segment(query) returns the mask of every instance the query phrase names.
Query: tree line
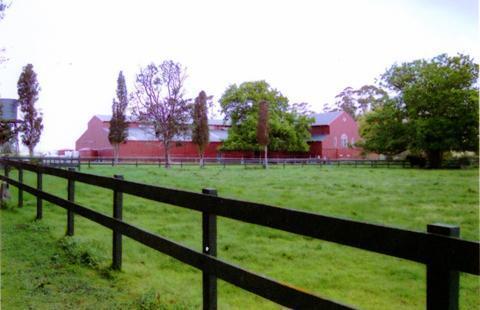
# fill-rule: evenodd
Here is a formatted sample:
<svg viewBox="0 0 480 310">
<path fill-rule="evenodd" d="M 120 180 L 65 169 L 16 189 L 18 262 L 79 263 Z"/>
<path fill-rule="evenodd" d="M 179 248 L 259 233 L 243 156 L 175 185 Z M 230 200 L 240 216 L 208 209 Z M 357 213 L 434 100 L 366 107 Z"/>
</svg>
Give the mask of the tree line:
<svg viewBox="0 0 480 310">
<path fill-rule="evenodd" d="M 208 111 L 212 97 L 201 91 L 195 99 L 185 98 L 184 84 L 186 77 L 185 68 L 180 64 L 168 59 L 159 65 L 153 63 L 141 69 L 136 76 L 133 92 L 127 97 L 125 80 L 121 71 L 117 80 L 117 98 L 113 100 L 109 139 L 114 148 L 115 161 L 118 161 L 119 144 L 124 143 L 128 135 L 128 123 L 126 119 L 126 109 L 129 104 L 136 120 L 151 125 L 154 136 L 163 144 L 166 168 L 171 164 L 169 154 L 173 141 L 191 133 L 192 142 L 197 145 L 200 159 L 200 165 L 203 166 L 205 150 L 209 142 Z M 222 150 L 244 150 L 263 151 L 267 160 L 267 149 L 283 151 L 294 151 L 303 152 L 308 151 L 309 128 L 314 119 L 309 118 L 305 105 L 290 105 L 287 98 L 264 81 L 255 81 L 229 86 L 220 99 L 221 110 L 225 116 L 224 121 L 230 123 L 229 136 L 222 146 Z"/>
<path fill-rule="evenodd" d="M 448 152 L 455 151 L 459 152 L 472 151 L 478 154 L 479 132 L 479 97 L 478 79 L 479 67 L 470 56 L 459 54 L 455 56 L 442 54 L 427 60 L 423 59 L 393 65 L 380 76 L 378 85 L 365 85 L 358 89 L 347 87 L 336 96 L 337 100 L 334 107 L 325 106 L 327 110 L 343 110 L 359 121 L 361 141 L 356 144 L 366 152 L 372 152 L 392 156 L 406 151 L 416 156 L 425 156 L 432 168 L 440 167 L 444 156 Z"/>
<path fill-rule="evenodd" d="M 337 101 L 333 107 L 325 106 L 324 111 L 345 111 L 359 122 L 361 140 L 355 144 L 366 151 L 392 156 L 405 151 L 427 157 L 432 167 L 439 167 L 445 153 L 451 151 L 473 151 L 478 153 L 478 120 L 479 116 L 478 97 L 478 66 L 470 56 L 460 54 L 452 57 L 443 54 L 428 60 L 424 59 L 393 65 L 380 76 L 378 85 L 365 85 L 358 89 L 347 87 L 336 96 Z M 117 81 L 116 97 L 113 101 L 109 137 L 117 161 L 120 144 L 125 142 L 128 135 L 128 123 L 126 112 L 129 106 L 137 121 L 149 124 L 153 134 L 164 146 L 166 167 L 170 164 L 169 152 L 173 142 L 189 134 L 198 148 L 201 165 L 209 142 L 208 111 L 213 99 L 202 90 L 195 99 L 185 97 L 186 70 L 182 65 L 170 59 L 158 65 L 152 63 L 140 70 L 135 79 L 133 92 L 128 94 L 124 75 L 120 72 Z M 310 129 L 313 119 L 306 103 L 290 103 L 287 97 L 264 81 L 251 81 L 228 86 L 219 101 L 225 122 L 230 123 L 228 137 L 221 146 L 222 151 L 237 150 L 263 152 L 266 166 L 268 151 L 306 152 L 309 148 Z M 0 128 L 0 142 L 4 142 L 18 132 L 22 132 L 22 143 L 27 146 L 31 156 L 43 130 L 42 115 L 34 108 L 40 89 L 32 64 L 24 67 L 17 85 L 20 107 L 24 120 L 17 129 L 1 121 Z"/>
</svg>

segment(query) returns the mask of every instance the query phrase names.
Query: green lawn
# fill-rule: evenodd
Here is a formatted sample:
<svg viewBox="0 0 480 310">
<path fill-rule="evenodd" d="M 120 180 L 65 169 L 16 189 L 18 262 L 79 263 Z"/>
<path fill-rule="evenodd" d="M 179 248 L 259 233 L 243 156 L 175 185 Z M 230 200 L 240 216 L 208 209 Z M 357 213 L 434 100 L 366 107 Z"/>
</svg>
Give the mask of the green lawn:
<svg viewBox="0 0 480 310">
<path fill-rule="evenodd" d="M 98 308 L 103 309 L 126 308 L 154 309 L 161 308 L 201 308 L 201 272 L 124 237 L 123 272 L 114 272 L 108 268 L 111 261 L 111 231 L 77 216 L 74 238 L 65 238 L 66 211 L 45 202 L 43 221 L 35 222 L 35 200 L 26 193 L 25 208 L 17 209 L 15 197 L 8 208 L 1 210 L 2 240 L 2 309 Z M 216 188 L 220 196 L 229 197 L 405 228 L 424 231 L 427 224 L 439 222 L 460 225 L 462 238 L 478 241 L 479 225 L 478 170 L 430 170 L 300 166 L 272 167 L 268 170 L 238 167 L 206 167 L 175 167 L 168 170 L 154 166 L 120 166 L 116 167 L 82 167 L 82 172 L 105 175 L 122 174 L 128 180 L 200 192 L 203 187 Z M 218 218 L 218 256 L 235 264 L 326 297 L 365 309 L 420 309 L 425 307 L 425 267 L 420 264 L 226 219 Z M 199 213 L 126 195 L 124 202 L 124 220 L 199 250 L 201 246 L 201 217 Z M 274 304 L 219 280 L 219 309 L 280 308 Z M 111 215 L 112 191 L 76 183 L 76 198 L 79 203 Z M 480 303 L 480 287 L 478 277 L 462 274 L 460 307 L 464 309 L 477 308 Z M 44 190 L 66 197 L 66 181 L 53 177 L 44 177 Z M 35 175 L 25 172 L 25 179 L 28 184 L 35 185 Z"/>
</svg>

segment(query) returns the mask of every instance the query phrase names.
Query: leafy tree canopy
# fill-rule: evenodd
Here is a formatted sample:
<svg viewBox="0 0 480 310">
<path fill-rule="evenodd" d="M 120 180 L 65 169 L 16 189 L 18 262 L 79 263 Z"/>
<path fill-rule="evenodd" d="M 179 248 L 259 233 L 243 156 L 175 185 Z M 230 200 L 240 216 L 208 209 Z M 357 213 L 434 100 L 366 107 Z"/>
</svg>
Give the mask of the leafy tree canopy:
<svg viewBox="0 0 480 310">
<path fill-rule="evenodd" d="M 388 95 L 386 91 L 374 85 L 365 85 L 358 89 L 354 89 L 351 87 L 347 87 L 336 96 L 336 101 L 334 107 L 330 107 L 326 104 L 324 108 L 325 112 L 336 111 L 346 111 L 352 118 L 356 119 L 378 106 L 383 104 L 384 101 L 388 99 Z"/>
<path fill-rule="evenodd" d="M 361 132 L 366 145 L 381 145 L 371 142 L 380 137 L 379 123 L 378 116 L 383 117 L 391 125 L 398 129 L 388 132 L 392 137 L 394 141 L 406 142 L 406 147 L 412 151 L 423 152 L 427 155 L 432 167 L 440 166 L 444 151 L 478 151 L 478 128 L 479 124 L 478 89 L 478 66 L 470 56 L 460 54 L 452 57 L 442 54 L 430 60 L 418 60 L 400 65 L 395 64 L 381 76 L 381 85 L 389 90 L 395 100 L 396 104 L 382 110 L 374 110 L 372 115 L 366 115 L 361 124 Z M 381 148 L 377 150 L 387 154 L 386 148 Z"/>
<path fill-rule="evenodd" d="M 381 153 L 390 156 L 398 154 L 406 150 L 408 146 L 408 127 L 403 121 L 405 117 L 403 111 L 397 108 L 394 100 L 390 100 L 383 105 L 376 108 L 372 111 L 360 117 L 359 124 L 360 134 L 363 140 L 358 142 L 357 145 L 367 151 Z"/>
<path fill-rule="evenodd" d="M 257 132 L 259 103 L 262 101 L 268 102 L 268 126 L 269 130 L 268 145 L 268 149 L 275 151 L 284 151 L 301 152 L 308 151 L 308 146 L 307 141 L 310 136 L 309 129 L 313 119 L 308 116 L 308 112 L 305 108 L 305 104 L 294 105 L 290 106 L 288 102 L 288 98 L 282 95 L 278 90 L 271 88 L 267 82 L 263 81 L 254 81 L 252 82 L 244 82 L 238 86 L 235 84 L 229 86 L 220 99 L 220 103 L 222 111 L 225 115 L 225 120 L 230 120 L 231 124 L 228 138 L 223 144 L 222 149 L 227 150 L 260 150 L 260 146 L 257 142 Z"/>
</svg>

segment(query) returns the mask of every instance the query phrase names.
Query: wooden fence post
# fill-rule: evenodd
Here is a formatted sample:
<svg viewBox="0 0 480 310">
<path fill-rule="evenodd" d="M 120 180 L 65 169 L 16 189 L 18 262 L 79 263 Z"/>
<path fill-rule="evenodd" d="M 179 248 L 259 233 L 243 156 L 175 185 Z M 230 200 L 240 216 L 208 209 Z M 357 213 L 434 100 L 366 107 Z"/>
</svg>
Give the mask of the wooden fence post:
<svg viewBox="0 0 480 310">
<path fill-rule="evenodd" d="M 18 206 L 19 208 L 23 207 L 23 189 L 19 188 L 18 189 Z M 18 168 L 18 182 L 21 184 L 23 184 L 23 170 L 22 168 Z"/>
<path fill-rule="evenodd" d="M 427 309 L 431 310 L 436 309 L 442 309 L 455 310 L 459 308 L 459 271 L 448 269 L 443 263 L 442 254 L 438 253 L 432 254 L 440 258 L 435 262 L 427 264 Z M 460 227 L 444 224 L 430 224 L 426 226 L 428 233 L 436 234 L 453 237 L 460 237 Z M 450 253 L 443 253 L 444 256 L 452 254 Z"/>
<path fill-rule="evenodd" d="M 217 234 L 216 215 L 204 212 L 202 214 L 202 230 L 203 234 L 202 243 L 202 249 L 203 253 L 212 256 L 216 257 L 217 253 Z M 202 285 L 203 283 L 203 309 L 217 309 L 217 280 L 215 276 L 209 274 L 204 271 L 202 276 L 203 278 Z M 202 189 L 202 193 L 213 196 L 217 196 L 217 190 L 205 188 L 206 189 Z"/>
<path fill-rule="evenodd" d="M 41 198 L 37 196 L 37 210 L 36 219 L 39 220 L 43 218 L 43 202 Z M 39 171 L 37 171 L 37 190 L 42 191 L 43 187 L 42 173 Z M 38 166 L 37 169 L 39 168 Z"/>
<path fill-rule="evenodd" d="M 112 258 L 112 268 L 116 270 L 121 270 L 122 260 L 122 235 L 114 229 L 113 232 Z M 113 217 L 116 219 L 122 220 L 123 197 L 122 192 L 118 190 L 114 190 L 113 195 Z M 124 179 L 122 175 L 114 175 L 114 179 L 122 180 Z"/>
<path fill-rule="evenodd" d="M 71 236 L 75 235 L 74 234 L 74 212 L 70 210 L 67 210 L 67 230 L 66 235 Z M 68 180 L 67 191 L 68 198 L 67 198 L 70 202 L 74 202 L 75 200 L 75 183 L 73 179 L 69 178 Z M 67 169 L 72 173 L 75 171 L 75 170 L 76 169 L 72 168 Z"/>
</svg>

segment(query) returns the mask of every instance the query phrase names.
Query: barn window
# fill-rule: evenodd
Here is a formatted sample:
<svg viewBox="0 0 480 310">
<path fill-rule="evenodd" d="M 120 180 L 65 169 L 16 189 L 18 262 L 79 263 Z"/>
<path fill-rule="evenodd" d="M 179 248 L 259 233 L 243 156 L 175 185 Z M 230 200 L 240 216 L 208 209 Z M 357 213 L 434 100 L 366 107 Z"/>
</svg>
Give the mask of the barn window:
<svg viewBox="0 0 480 310">
<path fill-rule="evenodd" d="M 342 134 L 341 137 L 341 147 L 343 148 L 347 148 L 348 146 L 348 138 L 346 134 Z"/>
</svg>

